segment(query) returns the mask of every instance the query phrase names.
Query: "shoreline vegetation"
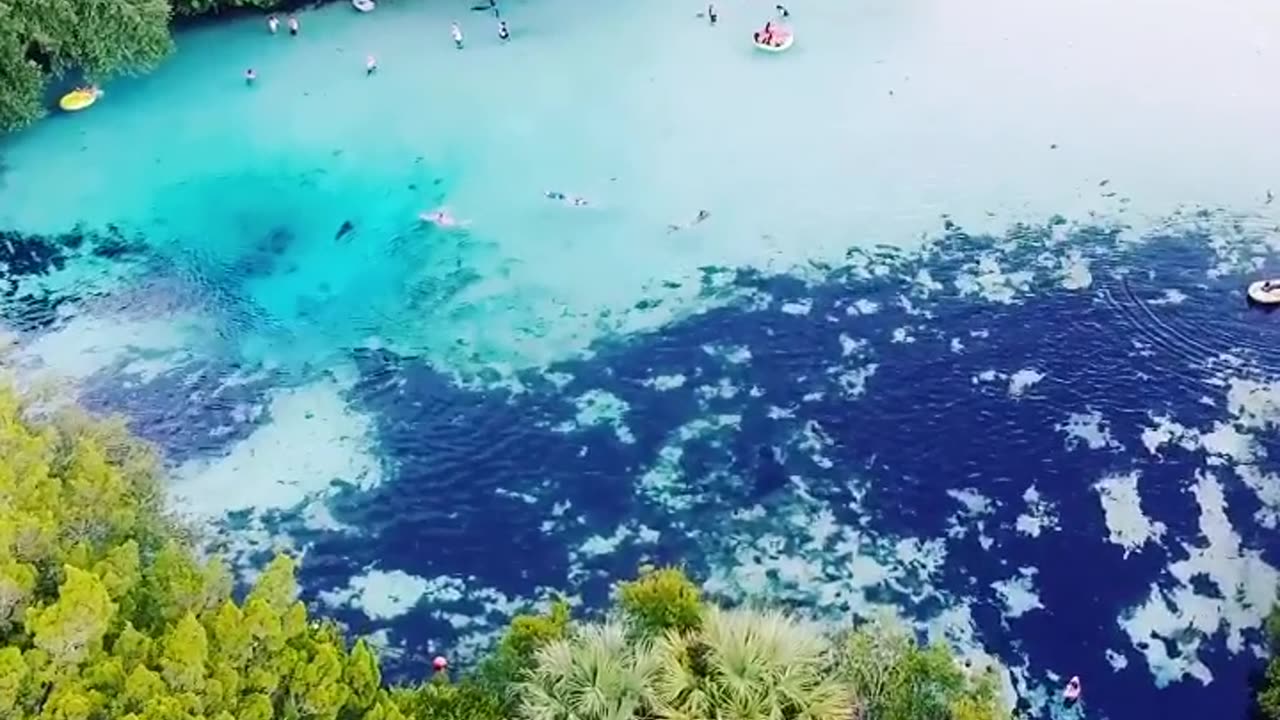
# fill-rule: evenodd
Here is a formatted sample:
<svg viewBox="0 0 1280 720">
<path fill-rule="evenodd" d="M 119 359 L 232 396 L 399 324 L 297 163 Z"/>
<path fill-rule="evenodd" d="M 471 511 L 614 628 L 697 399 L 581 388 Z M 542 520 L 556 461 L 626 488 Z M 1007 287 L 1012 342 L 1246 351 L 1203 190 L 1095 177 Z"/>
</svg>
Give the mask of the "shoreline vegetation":
<svg viewBox="0 0 1280 720">
<path fill-rule="evenodd" d="M 156 68 L 173 50 L 171 31 L 189 24 L 246 12 L 291 11 L 324 4 L 325 0 L 0 0 L 0 133 L 24 128 L 45 116 L 50 108 L 51 87 L 63 85 L 69 76 L 82 75 L 86 82 L 97 83 L 114 76 L 140 74 Z"/>
<path fill-rule="evenodd" d="M 81 720 L 398 720 L 997 720 L 1011 716 L 1000 700 L 994 669 L 970 670 L 944 645 L 919 645 L 911 632 L 884 619 L 833 631 L 776 610 L 718 607 L 678 568 L 644 568 L 637 579 L 619 584 L 613 609 L 598 618 L 573 617 L 567 602 L 557 599 L 544 614 L 517 615 L 488 655 L 459 675 L 439 657 L 416 684 L 385 683 L 375 650 L 362 638 L 350 643 L 337 623 L 312 613 L 299 599 L 293 559 L 279 554 L 244 594 L 236 593 L 232 573 L 219 558 L 202 556 L 191 531 L 165 507 L 162 472 L 154 454 L 116 421 L 96 421 L 74 410 L 35 419 L 13 390 L 0 388 L 0 718 Z"/>
</svg>

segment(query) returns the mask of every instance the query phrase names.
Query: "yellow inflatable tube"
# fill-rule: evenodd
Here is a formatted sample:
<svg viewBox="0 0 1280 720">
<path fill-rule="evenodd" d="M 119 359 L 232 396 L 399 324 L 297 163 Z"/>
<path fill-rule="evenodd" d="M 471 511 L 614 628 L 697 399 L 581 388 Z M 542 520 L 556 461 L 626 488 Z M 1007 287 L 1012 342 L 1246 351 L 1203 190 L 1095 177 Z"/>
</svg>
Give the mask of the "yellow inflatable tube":
<svg viewBox="0 0 1280 720">
<path fill-rule="evenodd" d="M 59 102 L 61 109 L 68 112 L 73 112 L 85 109 L 94 104 L 101 93 L 95 90 L 78 89 L 63 95 Z"/>
</svg>

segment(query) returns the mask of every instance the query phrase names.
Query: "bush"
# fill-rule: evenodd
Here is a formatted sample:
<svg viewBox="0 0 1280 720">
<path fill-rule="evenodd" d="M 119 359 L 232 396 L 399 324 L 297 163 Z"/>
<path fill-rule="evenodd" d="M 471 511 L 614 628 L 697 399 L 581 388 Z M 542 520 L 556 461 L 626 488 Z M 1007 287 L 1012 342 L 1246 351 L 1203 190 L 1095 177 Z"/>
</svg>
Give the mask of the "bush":
<svg viewBox="0 0 1280 720">
<path fill-rule="evenodd" d="M 989 671 L 974 677 L 958 663 L 950 650 L 942 645 L 920 646 L 909 631 L 893 622 L 878 618 L 846 633 L 839 642 L 836 669 L 837 676 L 847 684 L 854 698 L 855 718 L 866 720 L 990 720 L 1008 717 L 1008 711 L 1000 706 L 994 675 Z"/>
<path fill-rule="evenodd" d="M 643 637 L 657 637 L 670 630 L 681 632 L 696 630 L 701 625 L 704 609 L 699 588 L 679 568 L 668 567 L 660 569 L 644 568 L 636 580 L 622 583 L 619 590 L 619 608 L 631 627 Z"/>
<path fill-rule="evenodd" d="M 829 641 L 815 626 L 794 620 L 780 612 L 708 609 L 701 628 L 694 632 L 668 632 L 657 646 L 657 668 L 652 696 L 658 716 L 668 718 L 741 718 L 745 720 L 845 720 L 850 714 L 849 692 L 827 673 L 831 649 Z"/>
</svg>

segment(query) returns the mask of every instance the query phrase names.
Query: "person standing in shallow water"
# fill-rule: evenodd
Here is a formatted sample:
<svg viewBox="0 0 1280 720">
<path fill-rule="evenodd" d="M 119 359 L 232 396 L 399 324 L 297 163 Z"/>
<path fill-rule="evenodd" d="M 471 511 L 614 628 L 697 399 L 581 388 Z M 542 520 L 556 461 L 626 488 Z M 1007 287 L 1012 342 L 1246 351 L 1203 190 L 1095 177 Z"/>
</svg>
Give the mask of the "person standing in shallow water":
<svg viewBox="0 0 1280 720">
<path fill-rule="evenodd" d="M 499 39 L 505 42 L 510 39 L 510 34 L 507 25 L 505 21 L 499 21 L 498 34 Z"/>
<path fill-rule="evenodd" d="M 450 32 L 456 47 L 459 50 L 463 49 L 463 36 L 458 23 L 456 21 L 451 24 L 451 28 Z"/>
<path fill-rule="evenodd" d="M 290 15 L 287 22 L 291 36 L 297 36 L 300 29 L 300 24 L 296 16 Z"/>
<path fill-rule="evenodd" d="M 248 68 L 245 72 L 244 76 L 246 85 L 252 86 L 256 78 L 256 71 L 252 68 Z"/>
<path fill-rule="evenodd" d="M 708 5 L 707 10 L 707 16 L 711 25 L 716 25 L 718 19 L 718 15 L 714 3 Z"/>
<path fill-rule="evenodd" d="M 377 58 L 371 54 L 367 56 L 366 63 L 366 75 L 370 75 L 374 74 L 378 67 Z"/>
<path fill-rule="evenodd" d="M 270 33 L 274 35 L 277 34 L 279 26 L 279 21 L 277 15 L 271 14 L 267 20 L 267 26 Z"/>
</svg>

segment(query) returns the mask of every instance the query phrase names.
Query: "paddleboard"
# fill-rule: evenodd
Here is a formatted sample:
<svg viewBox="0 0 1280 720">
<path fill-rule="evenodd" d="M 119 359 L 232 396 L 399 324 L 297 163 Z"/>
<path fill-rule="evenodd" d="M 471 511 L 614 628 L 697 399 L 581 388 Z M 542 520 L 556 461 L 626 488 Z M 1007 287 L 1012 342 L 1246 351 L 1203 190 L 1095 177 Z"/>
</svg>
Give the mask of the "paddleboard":
<svg viewBox="0 0 1280 720">
<path fill-rule="evenodd" d="M 79 111 L 89 107 L 95 103 L 98 98 L 98 93 L 80 90 L 76 90 L 63 95 L 58 104 L 62 110 L 69 112 Z"/>
</svg>

